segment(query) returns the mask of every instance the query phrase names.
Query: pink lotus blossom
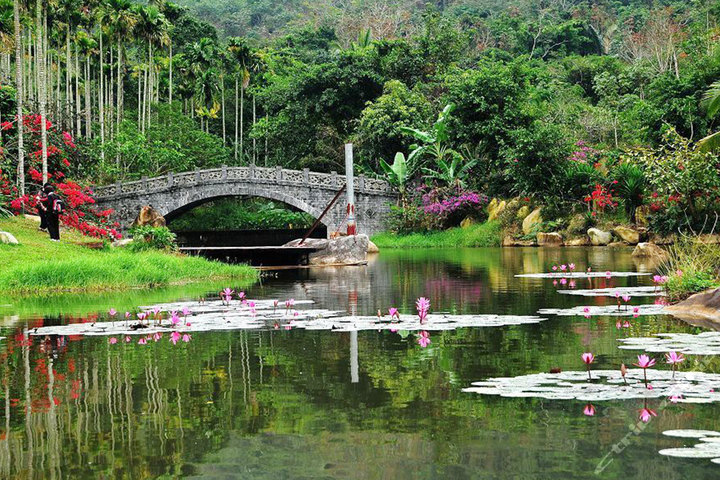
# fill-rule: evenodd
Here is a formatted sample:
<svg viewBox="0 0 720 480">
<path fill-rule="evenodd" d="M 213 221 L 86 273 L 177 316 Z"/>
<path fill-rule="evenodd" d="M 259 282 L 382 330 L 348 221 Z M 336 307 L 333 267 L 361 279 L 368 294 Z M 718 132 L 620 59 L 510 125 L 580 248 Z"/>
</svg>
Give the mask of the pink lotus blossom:
<svg viewBox="0 0 720 480">
<path fill-rule="evenodd" d="M 622 323 L 619 321 L 617 321 L 616 324 L 616 329 L 621 329 L 622 327 Z"/>
<path fill-rule="evenodd" d="M 289 309 L 294 306 L 295 302 L 295 300 L 291 298 L 285 301 L 286 310 Z"/>
<path fill-rule="evenodd" d="M 552 268 L 553 271 L 557 271 L 558 269 L 557 265 L 553 265 Z"/>
<path fill-rule="evenodd" d="M 638 355 L 638 362 L 633 364 L 634 365 L 641 368 L 646 369 L 651 367 L 655 365 L 655 359 L 650 358 L 649 356 L 645 354 L 640 354 L 642 355 Z"/>
<path fill-rule="evenodd" d="M 574 280 L 570 280 L 568 284 L 568 286 L 572 289 L 576 287 L 576 282 Z"/>
<path fill-rule="evenodd" d="M 568 266 L 570 271 L 574 271 L 576 267 L 574 263 L 570 263 Z"/>
<path fill-rule="evenodd" d="M 389 314 L 391 318 L 391 319 L 395 318 L 399 320 L 400 318 L 399 312 L 397 308 L 393 307 L 390 307 L 389 310 Z"/>
<path fill-rule="evenodd" d="M 428 332 L 426 331 L 421 331 L 418 337 L 418 343 L 422 348 L 426 348 L 430 343 L 431 345 L 431 340 Z"/>
<path fill-rule="evenodd" d="M 147 344 L 147 340 L 143 337 L 139 339 L 138 344 L 143 345 Z"/>
<path fill-rule="evenodd" d="M 182 312 L 183 316 L 187 317 L 191 312 L 187 306 L 185 306 L 184 308 L 183 306 Z"/>
<path fill-rule="evenodd" d="M 560 266 L 560 270 L 563 271 L 567 270 L 567 265 L 563 264 Z"/>
<path fill-rule="evenodd" d="M 566 285 L 567 284 L 567 280 L 566 278 L 562 278 L 560 281 L 561 286 L 562 285 Z"/>
<path fill-rule="evenodd" d="M 238 294 L 238 298 L 242 300 L 243 299 L 245 299 L 246 295 L 244 291 L 240 291 Z"/>
<path fill-rule="evenodd" d="M 623 324 L 623 328 L 630 328 L 631 325 L 629 321 L 625 321 Z"/>
<path fill-rule="evenodd" d="M 652 385 L 648 384 L 647 386 L 646 384 L 646 388 L 649 390 L 653 390 L 653 389 Z"/>
<path fill-rule="evenodd" d="M 606 278 L 610 278 L 612 277 L 612 273 L 610 271 L 606 271 Z"/>
<path fill-rule="evenodd" d="M 161 310 L 158 306 L 154 306 L 156 307 L 153 307 L 153 311 L 156 317 L 161 311 Z"/>
<path fill-rule="evenodd" d="M 189 342 L 190 342 L 191 338 L 190 334 L 183 334 L 182 339 L 182 341 L 186 343 Z"/>
<path fill-rule="evenodd" d="M 419 297 L 416 301 L 416 306 L 419 318 L 421 323 L 423 323 L 427 317 L 428 312 L 430 307 L 430 300 L 424 297 Z"/>
<path fill-rule="evenodd" d="M 666 362 L 666 363 L 675 365 L 683 362 L 685 359 L 684 355 L 682 353 L 678 353 L 674 351 L 672 351 L 665 354 Z"/>
<path fill-rule="evenodd" d="M 125 319 L 127 320 L 131 318 L 131 313 L 129 312 L 125 312 Z"/>
<path fill-rule="evenodd" d="M 640 412 L 639 418 L 642 422 L 647 423 L 651 420 L 652 417 L 657 417 L 657 413 L 656 412 L 652 410 L 647 408 L 642 408 Z"/>
<path fill-rule="evenodd" d="M 126 336 L 125 338 L 125 342 L 128 343 L 132 342 L 131 341 L 131 337 L 130 336 Z"/>
<path fill-rule="evenodd" d="M 176 311 L 172 311 L 171 314 L 171 322 L 173 326 L 176 326 L 180 321 L 180 319 L 178 314 Z"/>
<path fill-rule="evenodd" d="M 584 408 L 583 413 L 587 416 L 594 416 L 595 414 L 595 409 L 593 405 L 591 404 L 587 404 Z"/>
<path fill-rule="evenodd" d="M 112 317 L 116 316 L 117 312 L 114 308 L 111 308 L 108 313 L 110 314 L 108 315 Z"/>
<path fill-rule="evenodd" d="M 626 294 L 622 296 L 622 300 L 627 303 L 628 302 L 631 300 L 631 296 Z"/>
<path fill-rule="evenodd" d="M 677 270 L 675 271 L 677 272 L 675 272 L 678 277 L 682 277 L 683 275 L 683 271 L 679 269 Z"/>
<path fill-rule="evenodd" d="M 109 339 L 109 343 L 112 345 L 116 344 L 118 340 L 117 339 L 116 337 L 112 337 Z"/>
<path fill-rule="evenodd" d="M 581 355 L 581 357 L 584 363 L 589 365 L 590 364 L 594 362 L 595 358 L 595 357 L 592 353 L 586 352 Z"/>
<path fill-rule="evenodd" d="M 225 303 L 229 305 L 232 299 L 232 295 L 236 292 L 230 288 L 226 288 L 221 291 L 220 294 L 221 300 Z"/>
<path fill-rule="evenodd" d="M 588 267 L 587 270 L 588 274 L 589 273 L 592 271 L 591 267 Z"/>
<path fill-rule="evenodd" d="M 669 396 L 669 401 L 674 404 L 676 404 L 678 401 L 679 400 L 683 398 L 682 395 L 674 395 L 670 397 Z"/>
<path fill-rule="evenodd" d="M 157 332 L 152 337 L 155 342 L 157 342 L 161 339 L 162 335 L 161 333 Z"/>
<path fill-rule="evenodd" d="M 557 286 L 558 285 L 558 281 L 557 280 L 553 280 L 553 286 Z"/>
<path fill-rule="evenodd" d="M 170 340 L 175 346 L 180 339 L 181 335 L 179 332 L 175 331 L 173 331 L 170 336 Z"/>
</svg>

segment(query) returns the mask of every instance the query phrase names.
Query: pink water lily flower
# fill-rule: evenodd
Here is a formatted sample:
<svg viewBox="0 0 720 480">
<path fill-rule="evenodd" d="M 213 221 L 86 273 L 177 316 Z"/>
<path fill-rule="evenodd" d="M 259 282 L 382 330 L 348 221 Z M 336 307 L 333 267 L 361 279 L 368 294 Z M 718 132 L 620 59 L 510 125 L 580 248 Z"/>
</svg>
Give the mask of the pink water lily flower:
<svg viewBox="0 0 720 480">
<path fill-rule="evenodd" d="M 244 291 L 240 291 L 238 294 L 238 298 L 241 299 L 241 300 L 246 298 L 246 295 Z"/>
<path fill-rule="evenodd" d="M 560 281 L 561 286 L 562 285 L 566 285 L 567 284 L 567 280 L 566 278 L 562 278 Z"/>
<path fill-rule="evenodd" d="M 421 323 L 423 323 L 427 317 L 429 311 L 430 305 L 430 300 L 424 297 L 419 297 L 416 301 L 416 306 L 419 318 Z"/>
<path fill-rule="evenodd" d="M 623 324 L 623 328 L 630 328 L 631 325 L 629 321 L 625 321 Z"/>
<path fill-rule="evenodd" d="M 616 324 L 616 329 L 621 329 L 622 327 L 622 323 L 619 321 L 617 321 Z"/>
<path fill-rule="evenodd" d="M 622 296 L 622 300 L 627 303 L 628 302 L 631 300 L 631 296 L 626 294 Z"/>
<path fill-rule="evenodd" d="M 232 299 L 232 295 L 236 292 L 230 288 L 224 288 L 220 293 L 221 300 L 225 303 L 229 305 Z"/>
<path fill-rule="evenodd" d="M 674 404 L 676 404 L 679 400 L 683 398 L 682 395 L 674 395 L 670 397 L 669 398 L 670 402 Z"/>
<path fill-rule="evenodd" d="M 131 313 L 129 312 L 125 312 L 125 317 L 126 319 L 130 319 L 131 317 Z"/>
<path fill-rule="evenodd" d="M 191 312 L 188 307 L 183 307 L 182 312 L 182 313 L 186 318 Z"/>
<path fill-rule="evenodd" d="M 295 302 L 296 301 L 292 298 L 285 301 L 286 310 L 289 309 L 294 306 Z"/>
<path fill-rule="evenodd" d="M 182 339 L 183 342 L 187 342 L 186 343 L 191 341 L 191 336 L 188 334 L 183 334 Z"/>
<path fill-rule="evenodd" d="M 114 308 L 111 308 L 108 313 L 110 314 L 108 315 L 112 317 L 116 316 L 117 312 Z"/>
<path fill-rule="evenodd" d="M 592 353 L 588 352 L 581 354 L 581 358 L 586 365 L 587 369 L 588 376 L 588 380 L 591 380 L 590 365 L 594 362 L 595 358 L 595 357 Z"/>
<path fill-rule="evenodd" d="M 558 281 L 557 280 L 553 280 L 553 286 L 557 286 L 558 285 Z"/>
<path fill-rule="evenodd" d="M 642 408 L 640 412 L 639 418 L 642 422 L 647 423 L 651 420 L 652 417 L 657 417 L 657 413 L 656 412 L 652 410 L 647 408 Z"/>
<path fill-rule="evenodd" d="M 675 271 L 676 275 L 680 277 L 683 276 L 683 271 L 679 269 Z"/>
<path fill-rule="evenodd" d="M 146 345 L 147 344 L 147 340 L 143 337 L 139 339 L 138 344 L 142 345 Z"/>
<path fill-rule="evenodd" d="M 552 268 L 553 271 L 557 271 L 558 269 L 557 265 L 553 265 Z"/>
<path fill-rule="evenodd" d="M 131 341 L 131 337 L 130 336 L 126 336 L 125 338 L 125 342 L 128 343 L 132 342 Z"/>
<path fill-rule="evenodd" d="M 112 345 L 116 344 L 118 341 L 116 337 L 112 337 L 109 339 L 109 343 Z"/>
<path fill-rule="evenodd" d="M 175 331 L 173 331 L 170 336 L 170 340 L 175 346 L 181 337 L 181 335 L 179 332 Z"/>
<path fill-rule="evenodd" d="M 595 407 L 591 404 L 587 404 L 584 408 L 583 413 L 587 416 L 594 416 L 595 414 Z"/>
<path fill-rule="evenodd" d="M 576 287 L 576 282 L 574 280 L 570 280 L 568 284 L 568 286 L 572 289 Z"/>
<path fill-rule="evenodd" d="M 574 263 L 570 263 L 568 266 L 570 271 L 574 271 L 576 267 Z"/>
<path fill-rule="evenodd" d="M 429 335 L 429 332 L 425 331 L 421 331 L 418 337 L 418 344 L 423 348 L 425 348 L 432 343 Z"/>
<path fill-rule="evenodd" d="M 651 367 L 655 365 L 655 359 L 650 358 L 649 356 L 645 354 L 640 354 L 642 355 L 638 355 L 638 362 L 633 364 L 634 365 L 641 368 L 646 369 Z"/>
<path fill-rule="evenodd" d="M 667 363 L 672 365 L 672 378 L 674 379 L 675 374 L 678 364 L 682 363 L 686 359 L 682 353 L 678 353 L 674 351 L 672 351 L 665 354 L 666 362 Z"/>
<path fill-rule="evenodd" d="M 567 265 L 563 264 L 560 266 L 560 270 L 563 271 L 567 270 Z"/>
<path fill-rule="evenodd" d="M 399 320 L 400 318 L 399 312 L 397 308 L 393 307 L 390 307 L 388 312 L 391 318 L 391 319 L 395 318 Z"/>
<path fill-rule="evenodd" d="M 158 332 L 156 332 L 153 336 L 153 340 L 156 342 L 158 342 L 161 338 L 162 335 Z"/>
<path fill-rule="evenodd" d="M 173 326 L 177 325 L 180 321 L 180 318 L 177 312 L 176 311 L 172 311 L 171 314 L 171 322 Z"/>
<path fill-rule="evenodd" d="M 665 354 L 666 362 L 666 363 L 675 365 L 676 364 L 682 363 L 685 359 L 684 355 L 682 353 L 678 353 L 674 351 L 672 351 Z"/>
</svg>

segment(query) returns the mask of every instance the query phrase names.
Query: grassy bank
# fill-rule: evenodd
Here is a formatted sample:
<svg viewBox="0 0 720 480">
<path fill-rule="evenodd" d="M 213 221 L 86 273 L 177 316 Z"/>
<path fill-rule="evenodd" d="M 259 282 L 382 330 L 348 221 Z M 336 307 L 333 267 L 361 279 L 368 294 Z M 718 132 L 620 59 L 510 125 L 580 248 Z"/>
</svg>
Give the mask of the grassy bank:
<svg viewBox="0 0 720 480">
<path fill-rule="evenodd" d="M 40 295 L 65 291 L 77 292 L 82 291 L 117 290 L 132 288 L 164 286 L 225 278 L 247 281 L 254 281 L 258 275 L 257 271 L 247 266 L 236 266 L 206 260 L 201 258 L 155 252 L 132 253 L 119 249 L 92 250 L 87 245 L 95 242 L 74 232 L 63 232 L 63 240 L 59 243 L 50 242 L 46 233 L 37 231 L 38 223 L 22 218 L 0 219 L 0 230 L 11 232 L 22 245 L 0 245 L 0 292 L 21 293 Z"/>
<path fill-rule="evenodd" d="M 407 248 L 411 247 L 428 248 L 463 247 L 488 247 L 501 245 L 501 229 L 498 222 L 488 222 L 483 224 L 473 225 L 467 228 L 454 228 L 442 231 L 427 233 L 416 233 L 404 235 L 389 233 L 381 233 L 372 237 L 372 241 L 380 248 Z"/>
<path fill-rule="evenodd" d="M 695 293 L 720 286 L 720 248 L 716 245 L 704 243 L 696 238 L 684 238 L 669 248 L 669 258 L 661 268 L 662 272 L 668 277 L 665 286 L 670 301 L 677 301 L 682 300 Z"/>
</svg>

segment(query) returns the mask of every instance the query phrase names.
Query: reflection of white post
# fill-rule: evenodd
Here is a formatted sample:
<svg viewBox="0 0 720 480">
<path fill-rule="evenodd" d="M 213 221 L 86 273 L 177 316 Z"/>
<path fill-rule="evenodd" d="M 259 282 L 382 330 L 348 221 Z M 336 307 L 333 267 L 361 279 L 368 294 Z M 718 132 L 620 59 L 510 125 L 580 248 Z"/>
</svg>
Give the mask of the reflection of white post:
<svg viewBox="0 0 720 480">
<path fill-rule="evenodd" d="M 353 145 L 349 143 L 345 145 L 345 156 L 346 178 L 347 208 L 347 235 L 356 235 L 355 210 L 354 185 L 353 160 Z"/>
<path fill-rule="evenodd" d="M 359 383 L 359 370 L 358 347 L 358 331 L 350 331 L 350 354 L 351 376 L 351 383 Z"/>
</svg>

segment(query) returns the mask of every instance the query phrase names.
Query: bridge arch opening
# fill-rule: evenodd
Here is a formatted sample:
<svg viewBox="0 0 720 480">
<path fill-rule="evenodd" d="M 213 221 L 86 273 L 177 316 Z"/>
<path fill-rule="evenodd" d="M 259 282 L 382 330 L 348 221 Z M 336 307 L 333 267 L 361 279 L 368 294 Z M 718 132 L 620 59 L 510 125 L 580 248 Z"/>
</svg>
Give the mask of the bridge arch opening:
<svg viewBox="0 0 720 480">
<path fill-rule="evenodd" d="M 220 195 L 190 202 L 168 213 L 165 217 L 169 228 L 177 235 L 179 244 L 184 247 L 282 245 L 290 241 L 304 236 L 316 220 L 313 215 L 292 204 L 262 197 L 243 195 Z M 321 223 L 312 234 L 313 238 L 327 238 L 327 226 Z M 295 199 L 293 203 L 302 205 L 301 201 Z"/>
</svg>

